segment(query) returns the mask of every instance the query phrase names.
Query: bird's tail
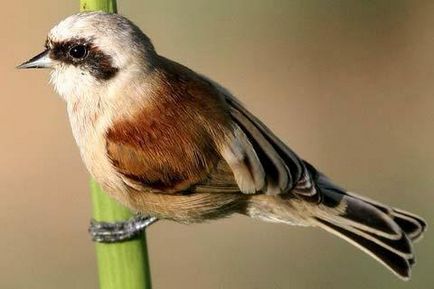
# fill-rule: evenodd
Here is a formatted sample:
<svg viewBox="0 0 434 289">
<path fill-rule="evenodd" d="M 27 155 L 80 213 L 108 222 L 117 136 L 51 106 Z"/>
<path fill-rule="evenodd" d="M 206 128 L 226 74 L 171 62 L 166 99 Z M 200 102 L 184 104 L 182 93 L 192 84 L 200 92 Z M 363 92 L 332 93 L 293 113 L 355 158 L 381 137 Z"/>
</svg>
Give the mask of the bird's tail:
<svg viewBox="0 0 434 289">
<path fill-rule="evenodd" d="M 306 164 L 315 182 L 317 190 L 321 196 L 320 201 L 314 202 L 297 197 L 273 196 L 259 194 L 251 196 L 249 205 L 244 213 L 252 217 L 266 221 L 298 225 L 316 226 L 344 239 L 362 250 L 383 264 L 399 277 L 405 280 L 409 280 L 411 268 L 415 263 L 415 258 L 413 248 L 413 242 L 421 238 L 426 228 L 426 224 L 423 219 L 415 215 L 348 192 L 332 183 L 329 179 L 308 164 Z"/>
<path fill-rule="evenodd" d="M 347 192 L 331 183 L 326 177 L 319 173 L 317 180 L 317 185 L 322 194 L 322 199 L 321 203 L 315 211 L 313 218 L 315 225 L 344 239 L 364 251 L 383 264 L 398 276 L 403 279 L 407 280 L 410 276 L 411 267 L 415 264 L 415 258 L 412 243 L 420 239 L 423 233 L 426 229 L 426 224 L 424 220 L 417 216 L 404 211 L 386 206 L 378 202 Z"/>
</svg>

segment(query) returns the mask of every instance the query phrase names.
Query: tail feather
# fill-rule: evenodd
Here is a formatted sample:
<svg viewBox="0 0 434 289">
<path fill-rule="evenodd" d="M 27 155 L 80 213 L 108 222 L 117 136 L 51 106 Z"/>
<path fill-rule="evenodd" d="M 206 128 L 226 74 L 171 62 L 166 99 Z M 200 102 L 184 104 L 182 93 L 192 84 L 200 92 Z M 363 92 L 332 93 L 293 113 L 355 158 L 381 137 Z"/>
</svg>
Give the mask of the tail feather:
<svg viewBox="0 0 434 289">
<path fill-rule="evenodd" d="M 419 217 L 410 213 L 401 210 L 395 209 L 393 211 L 393 217 L 394 221 L 398 224 L 411 240 L 415 242 L 419 241 L 422 237 L 427 228 L 427 225 L 425 221 Z"/>
<path fill-rule="evenodd" d="M 411 271 L 411 267 L 413 258 L 406 258 L 380 245 L 375 242 L 365 238 L 364 237 L 329 222 L 317 218 L 320 227 L 340 237 L 354 245 L 362 250 L 384 265 L 402 279 L 407 280 L 410 278 Z"/>
<path fill-rule="evenodd" d="M 426 229 L 426 224 L 424 220 L 417 216 L 404 211 L 386 206 L 378 202 L 347 192 L 341 188 L 334 185 L 330 180 L 317 171 L 317 175 L 316 184 L 324 197 L 314 218 L 317 226 L 334 234 L 346 240 L 364 251 L 383 264 L 398 276 L 407 281 L 410 276 L 411 267 L 415 264 L 415 260 L 412 242 L 420 239 L 423 233 Z"/>
<path fill-rule="evenodd" d="M 363 201 L 330 189 L 322 189 L 323 197 L 323 201 L 321 205 L 330 208 L 336 208 L 341 213 L 333 218 L 340 219 L 340 222 L 345 223 L 350 226 L 360 229 L 385 238 L 397 240 L 401 238 L 402 232 L 398 224 L 392 221 L 389 215 L 381 211 L 376 209 L 371 205 Z"/>
<path fill-rule="evenodd" d="M 408 212 L 399 209 L 393 208 L 388 207 L 378 202 L 365 197 L 363 197 L 353 193 L 346 192 L 345 194 L 370 204 L 385 213 L 389 215 L 407 235 L 412 241 L 418 241 L 426 230 L 427 226 L 426 222 L 418 216 Z"/>
</svg>

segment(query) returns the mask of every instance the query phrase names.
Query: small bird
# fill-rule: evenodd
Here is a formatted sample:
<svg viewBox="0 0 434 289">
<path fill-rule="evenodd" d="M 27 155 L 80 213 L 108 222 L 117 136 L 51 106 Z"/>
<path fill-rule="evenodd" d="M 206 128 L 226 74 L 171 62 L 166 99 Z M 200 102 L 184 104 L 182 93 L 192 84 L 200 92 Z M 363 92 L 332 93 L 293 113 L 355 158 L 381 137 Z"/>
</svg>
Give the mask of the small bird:
<svg viewBox="0 0 434 289">
<path fill-rule="evenodd" d="M 89 12 L 72 15 L 60 22 L 49 32 L 43 52 L 22 64 L 17 68 L 51 68 L 51 84 L 66 102 L 73 134 L 87 169 L 109 195 L 135 212 L 137 216 L 125 222 L 113 223 L 92 222 L 90 232 L 96 242 L 117 242 L 129 239 L 158 219 L 166 219 L 184 223 L 193 223 L 222 218 L 237 213 L 268 222 L 318 227 L 342 238 L 369 254 L 401 278 L 407 280 L 415 260 L 412 243 L 421 237 L 426 228 L 426 221 L 415 215 L 380 203 L 350 192 L 334 183 L 309 163 L 299 157 L 238 101 L 229 91 L 210 79 L 158 54 L 149 38 L 131 21 L 120 15 L 101 12 Z"/>
</svg>

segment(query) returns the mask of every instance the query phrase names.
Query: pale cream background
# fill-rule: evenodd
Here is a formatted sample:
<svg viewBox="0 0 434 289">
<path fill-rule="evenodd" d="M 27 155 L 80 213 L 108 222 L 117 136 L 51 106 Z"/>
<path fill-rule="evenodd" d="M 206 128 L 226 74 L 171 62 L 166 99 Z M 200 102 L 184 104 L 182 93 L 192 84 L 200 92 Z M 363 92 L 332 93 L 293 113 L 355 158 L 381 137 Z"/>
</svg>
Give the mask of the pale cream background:
<svg viewBox="0 0 434 289">
<path fill-rule="evenodd" d="M 434 218 L 434 3 L 430 1 L 359 1 L 283 0 L 157 1 L 119 0 L 120 12 L 132 19 L 150 36 L 161 53 L 211 77 L 228 87 L 287 143 L 301 155 L 315 164 L 342 185 L 377 199 L 419 213 L 432 223 Z M 0 289 L 98 288 L 93 246 L 86 233 L 90 212 L 87 184 L 88 176 L 82 165 L 70 132 L 63 103 L 48 84 L 48 71 L 17 71 L 14 67 L 42 49 L 46 34 L 52 25 L 78 9 L 78 1 L 35 0 L 3 1 L 0 21 L 0 76 L 2 87 L 0 102 L 0 225 Z M 152 227 L 148 233 L 154 288 L 224 289 L 413 288 L 434 288 L 434 250 L 432 229 L 417 247 L 418 264 L 410 283 L 401 282 L 370 258 L 344 242 L 321 231 L 261 223 L 242 217 L 201 225 L 184 226 L 164 221 Z"/>
</svg>

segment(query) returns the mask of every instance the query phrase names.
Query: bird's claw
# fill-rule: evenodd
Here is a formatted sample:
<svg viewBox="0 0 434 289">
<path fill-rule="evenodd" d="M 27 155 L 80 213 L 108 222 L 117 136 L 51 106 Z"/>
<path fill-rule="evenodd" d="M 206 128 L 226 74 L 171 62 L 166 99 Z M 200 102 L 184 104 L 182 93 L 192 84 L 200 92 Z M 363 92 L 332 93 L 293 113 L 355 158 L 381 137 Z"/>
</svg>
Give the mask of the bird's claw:
<svg viewBox="0 0 434 289">
<path fill-rule="evenodd" d="M 126 241 L 130 240 L 134 238 L 140 234 L 144 229 L 152 224 L 157 221 L 157 218 L 148 216 L 137 215 L 126 221 L 113 223 L 105 222 L 99 222 L 95 220 L 91 220 L 89 232 L 93 241 L 101 243 L 114 243 Z"/>
</svg>

